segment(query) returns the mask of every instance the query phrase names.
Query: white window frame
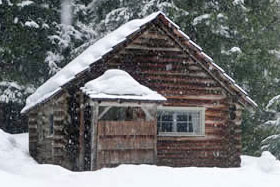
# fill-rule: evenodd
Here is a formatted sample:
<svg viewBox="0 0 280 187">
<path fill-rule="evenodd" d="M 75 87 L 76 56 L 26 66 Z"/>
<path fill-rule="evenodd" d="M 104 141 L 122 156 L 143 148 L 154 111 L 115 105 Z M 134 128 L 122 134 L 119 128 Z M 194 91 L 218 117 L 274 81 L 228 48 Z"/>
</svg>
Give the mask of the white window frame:
<svg viewBox="0 0 280 187">
<path fill-rule="evenodd" d="M 160 111 L 195 111 L 200 113 L 200 119 L 201 129 L 201 133 L 198 134 L 194 132 L 158 132 L 158 136 L 205 136 L 205 107 L 175 107 L 161 106 L 157 108 L 157 112 Z"/>
</svg>

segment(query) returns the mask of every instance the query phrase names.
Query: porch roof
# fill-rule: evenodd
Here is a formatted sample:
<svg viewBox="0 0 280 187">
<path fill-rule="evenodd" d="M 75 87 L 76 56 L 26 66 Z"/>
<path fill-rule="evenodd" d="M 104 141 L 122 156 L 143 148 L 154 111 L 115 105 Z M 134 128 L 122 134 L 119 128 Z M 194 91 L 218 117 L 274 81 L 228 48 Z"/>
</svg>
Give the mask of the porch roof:
<svg viewBox="0 0 280 187">
<path fill-rule="evenodd" d="M 112 70 L 107 70 L 104 74 L 97 78 L 86 83 L 81 89 L 84 93 L 92 99 L 97 100 L 123 100 L 140 101 L 157 102 L 161 102 L 166 101 L 166 98 L 161 95 L 155 91 L 154 91 L 147 87 L 140 84 L 131 76 L 126 72 L 122 70 L 114 69 L 110 69 Z"/>
</svg>

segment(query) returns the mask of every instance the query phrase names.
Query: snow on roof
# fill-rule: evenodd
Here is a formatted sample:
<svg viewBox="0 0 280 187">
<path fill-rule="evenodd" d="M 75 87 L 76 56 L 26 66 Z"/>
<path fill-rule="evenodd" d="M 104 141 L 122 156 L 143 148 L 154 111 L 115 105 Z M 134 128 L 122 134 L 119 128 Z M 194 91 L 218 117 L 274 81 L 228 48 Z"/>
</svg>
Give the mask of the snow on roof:
<svg viewBox="0 0 280 187">
<path fill-rule="evenodd" d="M 164 14 L 160 12 L 156 12 L 142 19 L 136 19 L 128 22 L 106 36 L 102 38 L 88 48 L 76 58 L 68 64 L 60 71 L 53 76 L 37 89 L 35 93 L 28 97 L 26 101 L 26 106 L 22 109 L 21 113 L 25 112 L 39 103 L 43 101 L 60 90 L 61 90 L 61 87 L 69 81 L 75 78 L 75 75 L 87 69 L 93 63 L 99 60 L 102 56 L 111 51 L 113 47 L 125 40 L 129 35 L 140 29 L 140 27 L 156 18 L 160 14 Z"/>
<path fill-rule="evenodd" d="M 247 99 L 251 102 L 256 106 L 258 106 L 258 104 L 248 96 L 246 96 L 246 100 Z"/>
<path fill-rule="evenodd" d="M 212 62 L 212 65 L 217 69 L 223 73 L 224 73 L 224 71 L 221 67 L 216 64 L 217 63 Z"/>
<path fill-rule="evenodd" d="M 191 40 L 189 40 L 190 43 L 200 51 L 202 51 L 202 48 L 197 44 L 193 41 Z"/>
<path fill-rule="evenodd" d="M 212 58 L 205 53 L 203 52 L 201 52 L 201 56 L 202 55 L 211 62 L 213 63 L 214 61 Z"/>
<path fill-rule="evenodd" d="M 92 99 L 115 99 L 134 100 L 138 100 L 161 101 L 165 101 L 166 98 L 154 91 L 144 86 L 139 83 L 125 71 L 116 69 L 110 69 L 112 70 L 107 70 L 104 74 L 96 79 L 90 81 L 86 83 L 84 87 L 81 88 L 82 91 Z"/>
<path fill-rule="evenodd" d="M 165 19 L 169 21 L 169 24 L 173 26 L 180 31 L 179 26 L 174 23 L 163 13 L 159 11 L 152 14 L 142 19 L 137 19 L 130 21 L 104 37 L 99 40 L 95 43 L 89 47 L 82 53 L 68 64 L 61 70 L 48 80 L 35 91 L 32 95 L 27 98 L 26 102 L 26 106 L 22 109 L 21 113 L 24 113 L 36 105 L 44 101 L 61 90 L 61 87 L 71 80 L 73 80 L 76 75 L 88 69 L 90 65 L 101 59 L 103 55 L 104 55 L 113 49 L 113 47 L 122 42 L 130 35 L 136 31 L 140 29 L 140 27 L 153 20 L 160 15 L 164 16 Z M 211 59 L 202 52 L 202 48 L 194 42 L 185 34 L 183 34 L 180 32 L 190 44 L 198 49 L 205 58 Z M 245 97 L 243 97 L 246 101 L 256 106 L 254 102 L 251 102 L 251 99 L 247 99 L 245 92 L 239 86 L 233 85 L 241 92 L 245 94 Z M 223 69 L 213 62 L 210 62 L 214 67 L 224 73 Z"/>
<path fill-rule="evenodd" d="M 247 92 L 238 85 L 235 83 L 234 86 L 236 87 L 247 96 L 249 94 Z"/>
<path fill-rule="evenodd" d="M 235 79 L 234 81 L 228 74 L 224 73 L 223 74 L 224 76 L 233 83 L 235 83 Z"/>
</svg>

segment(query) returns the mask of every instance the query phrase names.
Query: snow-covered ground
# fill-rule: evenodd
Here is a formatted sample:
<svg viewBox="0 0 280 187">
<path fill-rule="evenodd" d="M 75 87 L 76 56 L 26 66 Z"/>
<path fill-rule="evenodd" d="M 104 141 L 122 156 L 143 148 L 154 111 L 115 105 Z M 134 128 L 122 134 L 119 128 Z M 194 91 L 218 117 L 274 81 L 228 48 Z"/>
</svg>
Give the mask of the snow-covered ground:
<svg viewBox="0 0 280 187">
<path fill-rule="evenodd" d="M 242 156 L 242 168 L 201 168 L 191 167 L 179 168 L 161 167 L 145 165 L 136 166 L 132 165 L 123 165 L 113 169 L 103 169 L 93 172 L 72 172 L 58 166 L 50 165 L 39 165 L 28 155 L 28 134 L 10 135 L 0 130 L 0 187 L 59 187 L 105 187 L 109 186 L 124 187 L 147 187 L 151 186 L 172 187 L 184 187 L 188 186 L 205 187 L 280 187 L 280 162 L 275 159 L 269 152 L 264 152 L 262 156 L 258 158 L 247 156 Z"/>
</svg>

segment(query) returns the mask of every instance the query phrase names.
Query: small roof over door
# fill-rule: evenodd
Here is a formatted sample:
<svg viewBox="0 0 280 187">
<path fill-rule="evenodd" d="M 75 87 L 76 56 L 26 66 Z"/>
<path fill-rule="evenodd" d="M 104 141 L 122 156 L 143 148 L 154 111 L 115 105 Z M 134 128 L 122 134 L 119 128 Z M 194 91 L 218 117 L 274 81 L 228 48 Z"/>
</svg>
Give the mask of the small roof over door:
<svg viewBox="0 0 280 187">
<path fill-rule="evenodd" d="M 147 87 L 140 84 L 131 76 L 126 72 L 122 70 L 116 69 L 109 69 L 104 74 L 97 78 L 86 83 L 81 89 L 87 96 L 94 100 L 113 100 L 136 101 L 159 102 L 166 101 L 166 98 L 161 95 L 155 91 L 154 91 Z"/>
</svg>

